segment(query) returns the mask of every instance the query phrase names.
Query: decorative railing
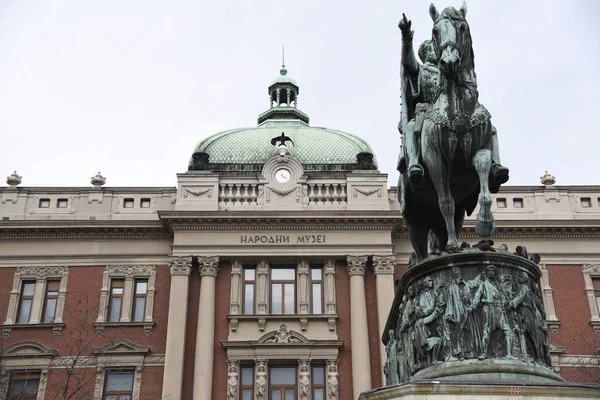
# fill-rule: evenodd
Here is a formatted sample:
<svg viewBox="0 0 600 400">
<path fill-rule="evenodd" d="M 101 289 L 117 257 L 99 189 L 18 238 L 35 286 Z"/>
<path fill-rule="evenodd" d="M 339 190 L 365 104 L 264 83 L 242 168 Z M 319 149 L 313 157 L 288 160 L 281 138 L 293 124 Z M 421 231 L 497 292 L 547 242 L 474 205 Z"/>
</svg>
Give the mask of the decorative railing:
<svg viewBox="0 0 600 400">
<path fill-rule="evenodd" d="M 307 205 L 311 206 L 336 206 L 347 205 L 347 196 L 346 181 L 342 182 L 310 182 L 303 185 L 303 190 L 306 203 L 306 197 L 308 200 Z"/>
<path fill-rule="evenodd" d="M 219 185 L 219 206 L 223 207 L 236 206 L 255 206 L 259 204 L 259 198 L 262 198 L 263 188 L 263 184 L 253 183 L 226 183 Z"/>
</svg>

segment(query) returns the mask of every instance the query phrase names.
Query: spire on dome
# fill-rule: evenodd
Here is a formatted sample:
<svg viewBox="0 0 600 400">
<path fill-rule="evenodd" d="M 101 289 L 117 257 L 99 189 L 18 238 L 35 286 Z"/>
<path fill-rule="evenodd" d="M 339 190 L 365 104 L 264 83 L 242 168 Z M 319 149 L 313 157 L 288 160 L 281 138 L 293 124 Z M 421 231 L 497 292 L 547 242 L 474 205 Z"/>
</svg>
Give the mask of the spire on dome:
<svg viewBox="0 0 600 400">
<path fill-rule="evenodd" d="M 308 116 L 297 108 L 297 98 L 299 94 L 299 88 L 295 80 L 288 75 L 288 71 L 285 65 L 285 58 L 284 47 L 282 47 L 282 63 L 279 76 L 271 82 L 268 88 L 269 100 L 269 110 L 261 114 L 258 119 L 259 124 L 271 119 L 288 119 L 300 120 L 308 124 L 309 120 Z"/>
</svg>

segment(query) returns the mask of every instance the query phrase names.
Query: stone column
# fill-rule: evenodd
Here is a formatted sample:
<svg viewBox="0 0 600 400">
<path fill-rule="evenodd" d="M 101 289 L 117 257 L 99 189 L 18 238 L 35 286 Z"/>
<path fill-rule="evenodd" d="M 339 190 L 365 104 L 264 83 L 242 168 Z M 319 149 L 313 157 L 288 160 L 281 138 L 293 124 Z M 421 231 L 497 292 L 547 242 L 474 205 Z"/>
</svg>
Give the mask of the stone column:
<svg viewBox="0 0 600 400">
<path fill-rule="evenodd" d="M 182 395 L 182 386 L 184 353 L 188 296 L 189 277 L 192 260 L 191 256 L 186 256 L 182 257 L 170 257 L 169 263 L 171 279 L 167 334 L 162 394 L 161 398 L 170 399 L 181 399 Z"/>
<path fill-rule="evenodd" d="M 379 336 L 381 339 L 394 299 L 394 282 L 395 260 L 395 256 L 392 255 L 388 256 L 373 256 L 373 265 L 376 276 L 377 303 Z M 387 357 L 383 343 L 379 342 L 380 356 L 380 370 L 382 371 Z M 385 377 L 382 373 L 382 386 L 386 386 Z"/>
<path fill-rule="evenodd" d="M 361 392 L 371 389 L 371 377 L 369 347 L 367 314 L 365 292 L 364 278 L 367 260 L 367 256 L 347 256 L 347 264 L 346 268 L 350 276 L 351 323 L 351 343 L 352 365 L 353 389 L 353 398 L 358 398 Z"/>
<path fill-rule="evenodd" d="M 199 269 L 201 280 L 196 343 L 194 371 L 193 400 L 210 400 L 212 393 L 213 369 L 214 345 L 215 311 L 215 292 L 216 278 L 219 268 L 218 269 L 219 257 L 198 257 Z"/>
</svg>

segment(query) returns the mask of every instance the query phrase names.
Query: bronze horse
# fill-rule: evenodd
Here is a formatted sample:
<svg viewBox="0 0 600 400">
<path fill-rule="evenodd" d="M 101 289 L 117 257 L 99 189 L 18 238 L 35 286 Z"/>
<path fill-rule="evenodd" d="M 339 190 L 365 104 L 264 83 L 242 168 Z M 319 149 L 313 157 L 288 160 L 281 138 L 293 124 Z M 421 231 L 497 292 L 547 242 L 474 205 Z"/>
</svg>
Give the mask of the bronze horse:
<svg viewBox="0 0 600 400">
<path fill-rule="evenodd" d="M 434 100 L 425 115 L 420 135 L 420 159 L 424 172 L 424 181 L 418 188 L 411 187 L 406 170 L 401 174 L 399 184 L 403 214 L 418 262 L 427 257 L 428 237 L 431 233 L 431 253 L 460 251 L 457 235 L 464 221 L 465 213 L 472 214 L 478 202 L 480 206 L 476 221 L 476 232 L 479 236 L 488 237 L 494 233 L 494 220 L 491 211 L 492 201 L 489 182 L 496 193 L 500 185 L 508 180 L 508 170 L 504 169 L 504 175 L 496 179 L 490 172 L 493 162 L 493 154 L 497 149 L 497 141 L 489 112 L 479 103 L 472 45 L 469 27 L 466 18 L 466 3 L 459 10 L 449 7 L 439 13 L 433 3 L 428 10 L 433 21 L 432 39 L 439 70 L 439 89 Z M 403 87 L 403 108 L 406 94 Z"/>
</svg>

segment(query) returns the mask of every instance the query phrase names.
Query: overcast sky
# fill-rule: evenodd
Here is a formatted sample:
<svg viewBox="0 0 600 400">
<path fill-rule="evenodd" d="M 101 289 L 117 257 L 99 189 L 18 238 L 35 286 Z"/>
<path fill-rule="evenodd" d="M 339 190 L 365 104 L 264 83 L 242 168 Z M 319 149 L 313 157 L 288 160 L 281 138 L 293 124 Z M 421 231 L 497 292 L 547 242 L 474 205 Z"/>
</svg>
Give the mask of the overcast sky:
<svg viewBox="0 0 600 400">
<path fill-rule="evenodd" d="M 281 45 L 285 45 L 287 70 L 300 86 L 298 107 L 310 116 L 312 125 L 344 130 L 367 139 L 378 157 L 380 171 L 389 173 L 389 184 L 395 185 L 398 144 L 400 33 L 396 25 L 403 12 L 412 20 L 416 45 L 431 36 L 432 22 L 428 14 L 429 0 L 244 1 L 120 0 L 86 1 L 0 0 L 0 175 L 3 179 L 16 169 L 23 178 L 23 186 L 89 186 L 90 177 L 100 170 L 107 179 L 107 186 L 176 186 L 176 173 L 186 171 L 188 159 L 198 141 L 221 130 L 256 125 L 256 117 L 268 107 L 267 85 L 278 73 L 281 62 Z M 556 1 L 470 0 L 467 17 L 472 31 L 481 102 L 489 109 L 499 133 L 502 162 L 511 169 L 510 185 L 539 185 L 539 177 L 548 169 L 561 185 L 599 184 L 600 162 L 600 0 Z M 436 2 L 439 10 L 450 4 L 458 8 L 460 0 Z"/>
</svg>

